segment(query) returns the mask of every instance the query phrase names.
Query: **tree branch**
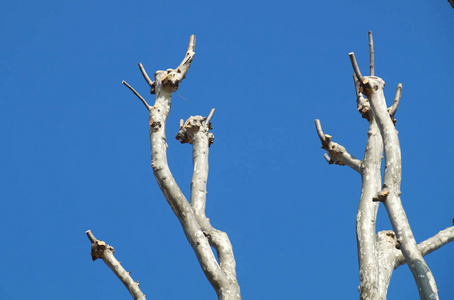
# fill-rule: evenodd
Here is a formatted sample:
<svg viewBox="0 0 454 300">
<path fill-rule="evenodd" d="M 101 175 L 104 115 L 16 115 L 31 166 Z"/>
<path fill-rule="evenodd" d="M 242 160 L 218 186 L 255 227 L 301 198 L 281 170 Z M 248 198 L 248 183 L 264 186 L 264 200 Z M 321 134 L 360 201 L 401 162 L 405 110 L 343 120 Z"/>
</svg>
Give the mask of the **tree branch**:
<svg viewBox="0 0 454 300">
<path fill-rule="evenodd" d="M 91 248 L 91 255 L 93 261 L 99 258 L 101 258 L 105 263 L 114 273 L 118 277 L 128 290 L 132 296 L 136 300 L 146 300 L 145 296 L 140 289 L 138 282 L 134 282 L 130 275 L 130 272 L 127 272 L 116 259 L 113 254 L 115 252 L 113 247 L 107 245 L 104 241 L 100 241 L 96 239 L 89 229 L 86 233 L 92 245 Z"/>
<path fill-rule="evenodd" d="M 453 227 L 449 227 L 441 231 L 434 236 L 418 244 L 418 248 L 423 256 L 429 254 L 454 240 L 454 225 Z M 396 260 L 395 267 L 396 268 L 406 263 L 404 257 L 401 252 L 395 259 Z"/>
<path fill-rule="evenodd" d="M 365 97 L 363 95 L 360 90 L 361 90 L 361 85 L 356 76 L 356 74 L 353 74 L 353 78 L 354 82 L 356 97 L 357 107 L 358 113 L 359 111 L 362 116 L 362 117 L 368 120 L 370 120 L 372 116 L 372 114 L 370 111 L 370 107 L 369 103 Z"/>
<path fill-rule="evenodd" d="M 170 69 L 156 72 L 154 83 L 156 99 L 154 106 L 150 107 L 150 136 L 152 167 L 156 179 L 167 201 L 180 222 L 188 240 L 195 253 L 205 275 L 217 293 L 220 300 L 241 299 L 239 288 L 235 274 L 233 253 L 226 234 L 212 228 L 204 213 L 206 190 L 206 179 L 208 172 L 208 147 L 213 141 L 213 136 L 209 131 L 211 125 L 210 122 L 214 109 L 204 123 L 205 118 L 199 116 L 195 117 L 195 124 L 191 123 L 191 118 L 184 124 L 180 121 L 180 131 L 176 138 L 189 138 L 189 142 L 193 143 L 194 148 L 199 148 L 204 150 L 193 150 L 197 155 L 194 162 L 194 168 L 200 171 L 197 188 L 191 188 L 191 205 L 186 199 L 175 180 L 169 168 L 167 161 L 167 146 L 165 132 L 166 121 L 170 112 L 172 93 L 177 91 L 180 83 L 185 77 L 195 54 L 195 36 L 191 35 L 185 57 L 179 66 L 175 69 Z M 226 259 L 229 263 L 223 264 L 226 260 L 224 252 L 227 248 L 233 260 L 233 273 L 230 268 L 232 264 L 230 258 Z M 212 250 L 211 244 L 217 249 L 221 267 L 218 263 Z M 202 128 L 199 133 L 191 135 L 196 126 Z M 145 73 L 143 69 L 144 79 L 150 84 Z M 223 236 L 220 243 L 216 242 L 219 236 Z M 199 136 L 201 140 L 200 145 L 196 146 Z M 199 159 L 203 165 L 199 167 Z"/>
<path fill-rule="evenodd" d="M 364 156 L 362 161 L 361 176 L 362 185 L 361 194 L 356 220 L 356 230 L 359 266 L 360 278 L 360 299 L 379 299 L 378 294 L 380 290 L 380 264 L 377 256 L 376 241 L 376 219 L 378 207 L 378 203 L 371 201 L 381 187 L 381 167 L 383 148 L 382 138 L 376 122 L 372 115 L 368 117 L 369 125 L 368 138 Z M 372 114 L 368 110 L 366 114 Z"/>
<path fill-rule="evenodd" d="M 395 114 L 398 108 L 400 102 L 402 91 L 402 85 L 400 82 L 397 87 L 395 97 L 392 105 L 389 109 L 388 107 L 388 112 L 392 120 L 394 125 L 395 125 L 397 121 L 394 117 Z"/>
<path fill-rule="evenodd" d="M 215 109 L 212 109 L 207 119 L 200 116 L 190 117 L 177 135 L 177 139 L 182 143 L 190 143 L 193 147 L 193 162 L 194 166 L 191 187 L 191 206 L 200 225 L 204 233 L 208 238 L 211 246 L 215 248 L 218 256 L 220 268 L 225 274 L 224 278 L 220 277 L 220 285 L 228 287 L 230 294 L 236 295 L 238 300 L 240 296 L 240 289 L 236 277 L 236 264 L 231 243 L 226 233 L 212 227 L 205 213 L 206 202 L 208 170 L 208 161 L 209 147 L 212 143 L 214 137 L 209 131 L 211 127 L 209 122 L 213 115 Z"/>
<path fill-rule="evenodd" d="M 357 78 L 360 82 L 362 84 L 368 83 L 366 82 L 368 81 L 364 82 L 364 79 L 361 73 L 358 65 L 356 59 L 354 52 L 350 52 L 349 55 L 354 72 Z"/>
<path fill-rule="evenodd" d="M 357 159 L 348 153 L 344 147 L 336 143 L 331 141 L 331 136 L 323 133 L 321 125 L 320 120 L 316 119 L 315 122 L 316 130 L 322 144 L 322 148 L 326 150 L 330 156 L 329 160 L 325 155 L 325 159 L 331 164 L 346 165 L 358 172 L 360 172 L 361 161 Z"/>
<path fill-rule="evenodd" d="M 144 68 L 142 64 L 142 63 L 139 62 L 138 66 L 144 78 L 150 87 L 150 93 L 153 94 L 155 93 L 155 82 L 151 80 Z"/>
<path fill-rule="evenodd" d="M 147 109 L 149 112 L 151 108 L 143 97 L 133 88 L 126 82 L 123 79 L 122 83 L 126 86 L 140 99 Z"/>
<path fill-rule="evenodd" d="M 369 43 L 370 61 L 370 76 L 375 76 L 374 65 L 374 51 L 373 42 L 372 31 L 369 31 L 368 33 L 369 39 Z"/>
<path fill-rule="evenodd" d="M 393 228 L 397 235 L 399 241 L 401 241 L 402 252 L 418 286 L 421 299 L 438 299 L 438 291 L 432 274 L 418 248 L 400 199 L 401 169 L 401 155 L 399 141 L 397 132 L 387 110 L 385 98 L 383 93 L 384 81 L 376 76 L 364 79 L 368 81 L 368 87 L 365 89 L 366 95 L 370 102 L 373 113 L 381 133 L 383 140 L 385 152 L 385 169 L 382 193 L 387 196 L 383 201 Z"/>
</svg>

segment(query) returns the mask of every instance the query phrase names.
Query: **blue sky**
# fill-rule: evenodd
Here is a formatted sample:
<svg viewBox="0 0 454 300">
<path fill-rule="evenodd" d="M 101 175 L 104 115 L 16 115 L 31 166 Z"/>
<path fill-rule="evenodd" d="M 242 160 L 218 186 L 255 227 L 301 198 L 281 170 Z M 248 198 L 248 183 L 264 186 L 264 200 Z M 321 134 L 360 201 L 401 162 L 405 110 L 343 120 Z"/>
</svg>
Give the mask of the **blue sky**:
<svg viewBox="0 0 454 300">
<path fill-rule="evenodd" d="M 321 118 L 323 129 L 358 158 L 362 158 L 368 124 L 357 114 L 349 53 L 354 50 L 363 74 L 368 73 L 368 29 L 374 32 L 376 75 L 386 80 L 385 94 L 390 104 L 399 81 L 403 83 L 402 102 L 396 115 L 403 156 L 402 200 L 418 243 L 449 226 L 454 215 L 452 200 L 453 161 L 449 150 L 454 146 L 452 117 L 454 88 L 453 79 L 454 11 L 446 0 L 434 1 L 158 1 L 8 1 L 2 4 L 0 23 L 2 43 L 0 50 L 0 122 L 3 142 L 0 178 L 2 185 L 0 220 L 2 239 L 0 250 L 0 292 L 2 299 L 128 299 L 129 293 L 101 261 L 91 262 L 87 229 L 116 248 L 116 255 L 150 299 L 216 299 L 215 293 L 205 278 L 179 224 L 157 186 L 150 165 L 147 112 L 137 98 L 120 83 L 124 79 L 145 96 L 149 93 L 136 64 L 142 62 L 150 75 L 157 70 L 177 67 L 184 55 L 190 34 L 197 34 L 196 57 L 178 92 L 187 101 L 175 94 L 167 127 L 169 166 L 187 197 L 192 173 L 191 148 L 174 140 L 180 119 L 195 115 L 207 115 L 212 107 L 217 108 L 212 122 L 216 141 L 210 149 L 207 214 L 215 227 L 229 233 L 237 260 L 237 273 L 244 299 L 351 299 L 357 297 L 358 273 L 356 253 L 355 218 L 361 188 L 359 175 L 346 167 L 327 165 L 312 120 Z M 454 245 L 448 245 L 426 257 L 436 279 L 442 299 L 453 294 Z M 389 299 L 417 299 L 417 290 L 407 266 L 395 270 L 389 290 Z M 379 209 L 378 230 L 391 229 L 383 207 Z"/>
</svg>

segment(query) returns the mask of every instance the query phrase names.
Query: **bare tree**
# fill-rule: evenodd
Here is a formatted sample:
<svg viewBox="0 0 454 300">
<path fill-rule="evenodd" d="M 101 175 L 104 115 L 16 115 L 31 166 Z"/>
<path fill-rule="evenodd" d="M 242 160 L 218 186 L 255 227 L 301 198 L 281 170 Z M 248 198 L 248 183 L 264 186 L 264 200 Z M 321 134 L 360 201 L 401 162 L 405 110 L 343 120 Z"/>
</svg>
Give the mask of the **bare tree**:
<svg viewBox="0 0 454 300">
<path fill-rule="evenodd" d="M 454 227 L 449 227 L 418 245 L 415 240 L 400 199 L 401 167 L 401 155 L 398 136 L 395 127 L 396 121 L 394 117 L 401 99 L 402 85 L 398 84 L 393 103 L 388 109 L 384 95 L 384 81 L 375 75 L 372 33 L 369 31 L 370 63 L 370 76 L 362 76 L 353 53 L 349 53 L 354 72 L 353 76 L 358 110 L 368 122 L 369 126 L 367 143 L 363 159 L 359 160 L 350 155 L 344 147 L 332 141 L 332 137 L 324 133 L 319 120 L 315 120 L 316 129 L 323 148 L 329 153 L 324 156 L 330 164 L 347 165 L 362 175 L 362 191 L 358 209 L 356 225 L 360 283 L 359 290 L 361 299 L 385 299 L 393 270 L 404 263 L 408 265 L 415 279 L 421 299 L 438 299 L 438 292 L 434 278 L 423 257 L 454 239 Z M 154 82 L 150 78 L 140 62 L 139 68 L 150 89 L 150 93 L 156 96 L 155 104 L 151 107 L 145 99 L 128 84 L 122 81 L 142 102 L 149 113 L 149 121 L 152 167 L 156 179 L 165 197 L 181 224 L 185 234 L 196 255 L 204 273 L 216 292 L 220 300 L 241 299 L 239 287 L 236 276 L 236 265 L 231 244 L 226 233 L 213 228 L 205 214 L 209 148 L 213 142 L 211 120 L 215 111 L 213 108 L 207 118 L 199 116 L 191 117 L 185 122 L 180 120 L 179 131 L 176 137 L 181 143 L 190 143 L 193 148 L 193 172 L 190 202 L 186 199 L 172 175 L 167 162 L 167 146 L 165 132 L 166 121 L 170 111 L 172 94 L 178 89 L 180 82 L 184 79 L 194 57 L 195 35 L 190 38 L 185 58 L 177 68 L 155 72 Z M 97 240 L 89 229 L 86 233 L 92 245 L 92 260 L 101 258 L 124 284 L 134 299 L 146 299 L 139 286 L 114 257 L 114 249 L 103 241 Z M 393 229 L 376 233 L 375 225 L 379 202 L 384 204 Z M 381 169 L 383 153 L 385 169 L 383 180 L 381 176 Z M 215 256 L 211 247 L 217 251 Z"/>
<path fill-rule="evenodd" d="M 149 121 L 152 167 L 157 182 L 169 204 L 180 222 L 187 238 L 196 255 L 204 273 L 216 292 L 220 300 L 232 300 L 241 299 L 239 287 L 236 276 L 236 264 L 231 243 L 226 233 L 213 228 L 205 214 L 206 196 L 207 192 L 208 162 L 209 148 L 213 142 L 215 136 L 209 131 L 213 128 L 210 121 L 213 116 L 215 109 L 211 110 L 208 117 L 192 116 L 185 122 L 180 121 L 179 131 L 176 137 L 181 143 L 188 143 L 192 145 L 193 151 L 193 172 L 190 203 L 185 197 L 172 175 L 167 162 L 167 146 L 165 132 L 166 121 L 170 112 L 173 92 L 177 91 L 180 83 L 184 79 L 193 59 L 196 39 L 193 34 L 190 38 L 185 58 L 177 68 L 164 71 L 157 71 L 152 81 L 140 62 L 139 68 L 144 78 L 150 87 L 150 93 L 156 96 L 155 104 L 151 107 L 145 99 L 128 84 L 123 82 L 142 102 L 149 113 Z M 100 258 L 111 268 L 131 293 L 134 299 L 145 299 L 145 295 L 140 291 L 138 283 L 134 282 L 130 276 L 113 256 L 113 248 L 102 241 L 97 240 L 90 231 L 86 232 L 92 244 L 92 256 L 93 260 Z M 217 258 L 213 252 L 211 246 L 216 250 Z"/>
<path fill-rule="evenodd" d="M 387 290 L 393 270 L 399 266 L 406 263 L 413 274 L 421 299 L 438 299 L 438 290 L 433 276 L 423 257 L 454 239 L 454 227 L 450 227 L 442 231 L 418 245 L 414 237 L 401 202 L 401 153 L 397 131 L 395 127 L 396 121 L 394 117 L 401 98 L 402 84 L 398 84 L 393 104 L 388 109 L 384 95 L 384 81 L 380 78 L 375 76 L 374 63 L 373 35 L 369 31 L 370 65 L 370 76 L 362 76 L 353 52 L 349 54 L 354 72 L 354 80 L 357 102 L 357 109 L 369 123 L 368 138 L 364 156 L 362 160 L 357 159 L 348 153 L 344 147 L 332 141 L 332 136 L 324 134 L 319 120 L 315 120 L 316 129 L 323 148 L 329 153 L 324 156 L 330 164 L 346 165 L 360 173 L 362 181 L 362 191 L 356 219 L 356 226 L 360 284 L 359 289 L 361 299 L 386 299 Z M 379 203 L 383 203 L 393 229 L 376 233 L 375 224 Z M 381 167 L 384 151 L 384 176 L 382 181 L 381 174 Z"/>
</svg>

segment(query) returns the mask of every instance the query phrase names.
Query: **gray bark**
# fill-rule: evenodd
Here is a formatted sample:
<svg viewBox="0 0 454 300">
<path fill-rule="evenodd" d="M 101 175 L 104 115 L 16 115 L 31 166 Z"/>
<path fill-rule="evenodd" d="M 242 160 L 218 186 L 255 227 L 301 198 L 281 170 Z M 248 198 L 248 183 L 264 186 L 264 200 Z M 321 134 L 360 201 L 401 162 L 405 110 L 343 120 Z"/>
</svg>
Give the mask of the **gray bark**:
<svg viewBox="0 0 454 300">
<path fill-rule="evenodd" d="M 371 108 L 377 121 L 383 140 L 385 152 L 385 170 L 382 190 L 379 195 L 383 197 L 382 201 L 387 211 L 392 226 L 401 244 L 402 253 L 414 277 L 419 290 L 421 299 L 438 299 L 438 290 L 433 276 L 421 253 L 418 248 L 400 199 L 401 167 L 401 154 L 399 141 L 396 130 L 388 112 L 383 92 L 384 86 L 384 82 L 381 78 L 375 77 L 365 77 L 363 83 L 364 88 L 368 99 L 370 100 Z"/>
<path fill-rule="evenodd" d="M 195 36 L 191 36 L 186 55 L 181 64 L 175 69 L 170 69 L 156 72 L 154 82 L 149 78 L 143 66 L 139 63 L 139 67 L 150 88 L 150 92 L 156 95 L 155 105 L 151 106 L 131 87 L 124 82 L 141 100 L 149 112 L 150 135 L 152 167 L 156 180 L 173 211 L 179 220 L 186 236 L 195 253 L 205 275 L 215 290 L 220 300 L 241 299 L 239 286 L 236 277 L 236 265 L 231 244 L 226 233 L 215 229 L 211 226 L 209 220 L 205 215 L 206 193 L 206 187 L 208 172 L 208 149 L 214 137 L 209 131 L 211 127 L 210 120 L 214 112 L 214 109 L 207 119 L 199 116 L 190 118 L 184 125 L 180 125 L 180 131 L 177 137 L 180 141 L 192 144 L 194 169 L 191 187 L 191 203 L 189 203 L 176 182 L 169 168 L 167 161 L 167 147 L 165 131 L 166 122 L 171 108 L 172 93 L 178 89 L 180 83 L 185 77 L 194 56 Z M 219 261 L 217 261 L 211 247 L 215 248 Z"/>
<path fill-rule="evenodd" d="M 438 299 L 438 292 L 433 275 L 422 257 L 454 239 L 454 227 L 447 228 L 431 238 L 417 245 L 400 200 L 401 164 L 401 156 L 398 136 L 394 126 L 396 122 L 394 116 L 399 105 L 403 85 L 398 85 L 392 106 L 387 108 L 383 92 L 384 83 L 382 79 L 373 76 L 375 71 L 372 33 L 369 33 L 370 67 L 371 76 L 362 76 L 353 53 L 349 53 L 354 72 L 357 109 L 369 123 L 368 138 L 364 156 L 362 162 L 352 156 L 339 144 L 332 142 L 332 137 L 322 132 L 320 121 L 316 120 L 316 129 L 324 149 L 329 153 L 324 156 L 330 164 L 347 165 L 361 174 L 362 188 L 356 223 L 358 258 L 359 263 L 360 299 L 386 299 L 387 291 L 393 270 L 403 264 L 407 263 L 414 276 L 420 295 L 421 299 Z M 381 201 L 385 206 L 394 231 L 384 231 L 376 233 L 375 225 L 378 207 Z M 385 156 L 385 169 L 383 183 L 380 170 L 384 150 Z"/>
<path fill-rule="evenodd" d="M 93 262 L 100 257 L 104 262 L 114 273 L 118 277 L 128 290 L 132 296 L 136 300 L 146 300 L 145 296 L 142 292 L 139 287 L 139 283 L 134 281 L 130 275 L 131 272 L 127 272 L 122 266 L 120 262 L 114 257 L 113 253 L 115 252 L 113 247 L 108 245 L 104 241 L 100 241 L 96 239 L 89 229 L 86 233 L 92 245 L 91 254 Z"/>
</svg>

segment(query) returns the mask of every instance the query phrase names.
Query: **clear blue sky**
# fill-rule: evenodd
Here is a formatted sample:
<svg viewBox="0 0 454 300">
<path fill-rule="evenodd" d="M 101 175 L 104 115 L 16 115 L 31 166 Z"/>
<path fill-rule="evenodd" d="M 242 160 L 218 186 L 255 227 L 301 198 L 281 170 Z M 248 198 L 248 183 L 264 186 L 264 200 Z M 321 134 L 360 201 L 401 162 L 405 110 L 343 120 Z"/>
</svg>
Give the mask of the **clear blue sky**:
<svg viewBox="0 0 454 300">
<path fill-rule="evenodd" d="M 374 31 L 376 74 L 386 81 L 385 93 L 390 104 L 399 81 L 403 83 L 402 101 L 397 114 L 403 157 L 402 199 L 418 243 L 450 225 L 454 214 L 452 186 L 454 164 L 450 152 L 454 145 L 453 130 L 454 11 L 446 0 L 432 1 L 93 1 L 3 1 L 0 16 L 1 39 L 0 58 L 0 122 L 3 144 L 1 148 L 0 271 L 0 299 L 128 299 L 129 293 L 102 261 L 91 262 L 87 229 L 116 248 L 116 256 L 140 283 L 148 299 L 216 299 L 215 293 L 204 276 L 178 222 L 158 188 L 150 166 L 147 112 L 137 98 L 120 83 L 124 79 L 145 96 L 148 89 L 136 65 L 141 61 L 151 75 L 157 70 L 176 67 L 184 56 L 190 34 L 197 34 L 196 57 L 178 92 L 190 102 L 175 95 L 167 127 L 169 164 L 182 189 L 188 194 L 192 171 L 191 148 L 174 140 L 180 118 L 209 113 L 211 108 L 217 108 L 213 121 L 215 142 L 210 151 L 207 214 L 215 227 L 228 232 L 235 249 L 238 277 L 244 299 L 356 299 L 358 285 L 355 228 L 356 211 L 361 189 L 359 174 L 345 167 L 327 165 L 312 120 L 321 118 L 323 129 L 358 158 L 362 158 L 366 139 L 367 123 L 357 114 L 349 52 L 354 51 L 364 75 L 368 66 L 368 30 Z M 453 296 L 452 275 L 454 268 L 454 245 L 448 245 L 426 257 L 436 279 L 442 300 Z M 418 299 L 418 294 L 411 274 L 405 265 L 394 272 L 389 291 L 389 299 Z M 391 229 L 382 206 L 378 223 L 379 230 Z"/>
</svg>

